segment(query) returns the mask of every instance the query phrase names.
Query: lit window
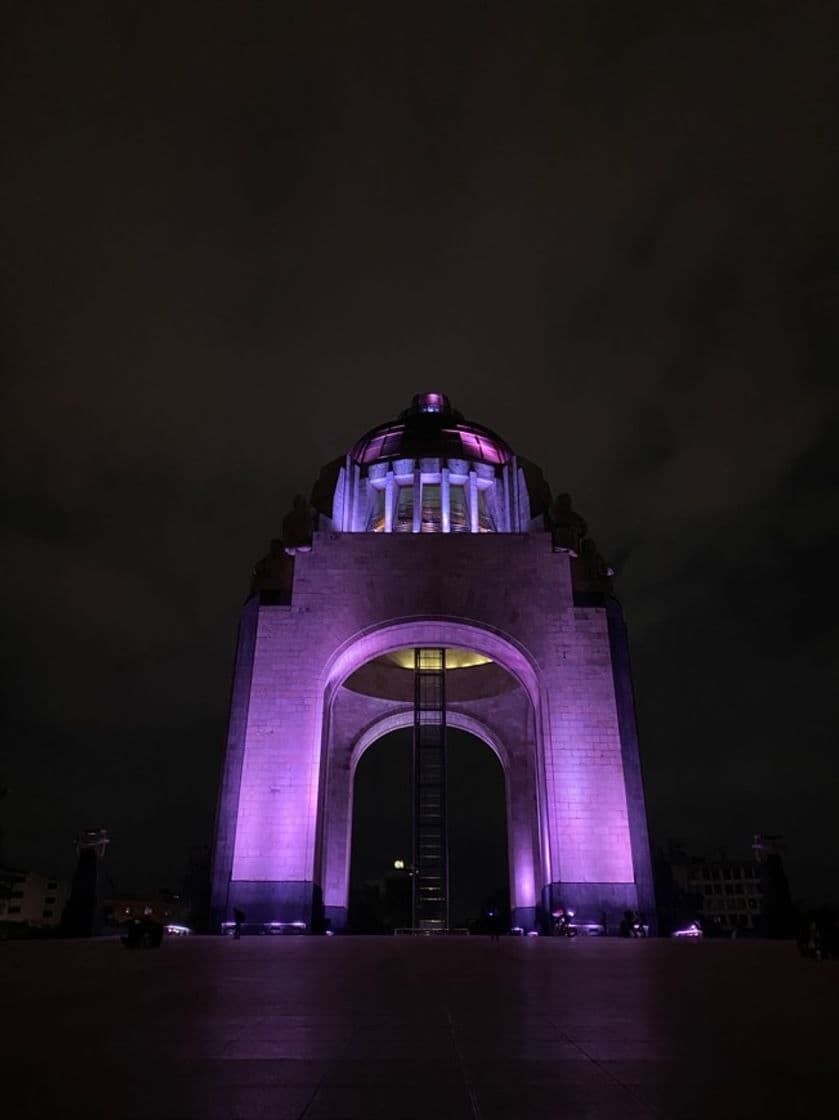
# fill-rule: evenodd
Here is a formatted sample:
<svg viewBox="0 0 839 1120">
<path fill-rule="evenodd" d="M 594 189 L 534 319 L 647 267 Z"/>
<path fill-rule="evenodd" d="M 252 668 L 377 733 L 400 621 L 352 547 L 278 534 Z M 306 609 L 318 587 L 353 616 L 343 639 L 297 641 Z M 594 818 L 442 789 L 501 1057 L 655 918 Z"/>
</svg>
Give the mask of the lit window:
<svg viewBox="0 0 839 1120">
<path fill-rule="evenodd" d="M 375 532 L 384 532 L 386 523 L 385 516 L 386 491 L 382 488 L 373 490 L 373 506 L 368 524 L 368 530 Z"/>
<path fill-rule="evenodd" d="M 485 488 L 478 491 L 478 510 L 479 532 L 490 532 L 494 531 L 494 524 L 488 506 L 488 492 Z"/>
<path fill-rule="evenodd" d="M 469 523 L 467 512 L 465 489 L 463 485 L 451 485 L 450 490 L 450 529 L 451 533 L 469 532 Z"/>
<path fill-rule="evenodd" d="M 441 488 L 439 484 L 424 484 L 422 488 L 422 504 L 421 531 L 425 533 L 430 532 L 440 532 L 442 527 L 441 520 Z"/>
<path fill-rule="evenodd" d="M 394 532 L 413 532 L 413 485 L 399 486 L 396 517 L 394 527 Z"/>
</svg>

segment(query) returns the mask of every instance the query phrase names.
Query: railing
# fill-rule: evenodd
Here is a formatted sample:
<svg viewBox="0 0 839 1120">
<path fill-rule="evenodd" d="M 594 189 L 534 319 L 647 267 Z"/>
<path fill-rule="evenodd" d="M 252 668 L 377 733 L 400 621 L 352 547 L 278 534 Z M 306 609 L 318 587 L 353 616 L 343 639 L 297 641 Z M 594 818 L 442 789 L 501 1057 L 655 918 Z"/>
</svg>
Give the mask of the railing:
<svg viewBox="0 0 839 1120">
<path fill-rule="evenodd" d="M 444 935 L 447 936 L 470 936 L 470 931 L 465 928 L 431 928 L 425 927 L 421 928 L 401 927 L 393 931 L 395 936 L 419 936 L 424 937 Z"/>
</svg>

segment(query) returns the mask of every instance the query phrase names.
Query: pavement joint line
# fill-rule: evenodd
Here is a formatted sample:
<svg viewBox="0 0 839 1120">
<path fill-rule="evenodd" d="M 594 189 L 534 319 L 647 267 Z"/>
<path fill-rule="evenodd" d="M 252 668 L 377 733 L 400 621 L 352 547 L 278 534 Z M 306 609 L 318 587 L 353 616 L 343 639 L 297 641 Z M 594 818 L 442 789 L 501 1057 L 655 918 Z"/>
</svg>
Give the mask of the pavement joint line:
<svg viewBox="0 0 839 1120">
<path fill-rule="evenodd" d="M 450 1008 L 445 1006 L 445 1011 L 452 1044 L 463 1078 L 473 1120 L 483 1120 L 479 1101 L 476 1090 L 470 1079 L 466 1065 L 464 1056 L 457 1039 L 455 1023 Z"/>
<path fill-rule="evenodd" d="M 640 1096 L 628 1085 L 609 1069 L 604 1066 L 601 1061 L 595 1058 L 587 1052 L 582 1044 L 568 1035 L 559 1028 L 557 1028 L 562 1040 L 570 1044 L 576 1049 L 603 1074 L 622 1089 L 634 1102 L 651 1116 L 657 1117 L 662 1115 L 658 1109 Z"/>
<path fill-rule="evenodd" d="M 323 1078 L 317 1082 L 312 1091 L 311 1095 L 299 1115 L 297 1120 L 304 1120 L 306 1114 L 312 1105 L 319 1091 L 323 1084 Z"/>
</svg>

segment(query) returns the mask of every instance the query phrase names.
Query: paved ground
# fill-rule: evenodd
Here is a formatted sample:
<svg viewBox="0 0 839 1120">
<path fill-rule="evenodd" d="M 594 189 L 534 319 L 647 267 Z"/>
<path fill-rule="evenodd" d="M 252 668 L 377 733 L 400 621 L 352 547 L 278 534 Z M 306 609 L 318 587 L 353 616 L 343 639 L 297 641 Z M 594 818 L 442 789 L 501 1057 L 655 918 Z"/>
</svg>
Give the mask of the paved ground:
<svg viewBox="0 0 839 1120">
<path fill-rule="evenodd" d="M 792 946 L 745 941 L 692 943 L 648 941 L 454 938 L 449 939 L 291 938 L 172 939 L 160 951 L 128 952 L 115 941 L 0 944 L 0 1021 L 5 1032 L 0 1111 L 4 1117 L 234 1117 L 314 1120 L 556 1118 L 713 1118 L 830 1116 L 839 1112 L 838 1031 L 839 963 L 802 961 Z"/>
</svg>

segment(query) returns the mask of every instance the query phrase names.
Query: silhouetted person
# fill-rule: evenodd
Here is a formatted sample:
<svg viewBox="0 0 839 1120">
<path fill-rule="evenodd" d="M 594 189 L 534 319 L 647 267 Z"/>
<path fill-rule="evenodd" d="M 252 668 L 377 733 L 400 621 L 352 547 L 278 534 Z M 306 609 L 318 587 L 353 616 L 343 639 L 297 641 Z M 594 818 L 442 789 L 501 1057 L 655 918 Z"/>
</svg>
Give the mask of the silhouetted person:
<svg viewBox="0 0 839 1120">
<path fill-rule="evenodd" d="M 242 928 L 245 921 L 245 914 L 240 908 L 234 908 L 233 914 L 234 916 L 234 938 L 237 939 L 241 938 Z"/>
<path fill-rule="evenodd" d="M 805 936 L 804 951 L 804 955 L 820 961 L 822 957 L 822 942 L 821 933 L 818 922 L 814 920 L 809 922 L 808 928 Z"/>
<path fill-rule="evenodd" d="M 143 942 L 143 947 L 150 948 L 158 948 L 162 945 L 164 926 L 150 915 L 146 915 L 141 923 Z"/>
<path fill-rule="evenodd" d="M 139 918 L 132 918 L 128 924 L 126 933 L 121 939 L 122 944 L 129 948 L 139 948 L 143 947 L 143 924 Z"/>
<path fill-rule="evenodd" d="M 500 917 L 495 909 L 490 909 L 487 914 L 488 918 L 489 930 L 490 936 L 492 941 L 499 941 L 500 925 Z"/>
<path fill-rule="evenodd" d="M 625 910 L 619 928 L 619 933 L 621 937 L 629 937 L 633 936 L 633 932 L 632 928 L 633 924 L 633 913 L 629 910 Z"/>
<path fill-rule="evenodd" d="M 148 907 L 142 919 L 137 917 L 132 918 L 128 924 L 127 932 L 121 939 L 122 944 L 129 948 L 135 949 L 140 948 L 159 948 L 162 943 L 164 929 L 163 925 L 152 917 Z"/>
<path fill-rule="evenodd" d="M 607 920 L 607 915 L 604 909 L 601 913 L 600 917 L 600 921 L 602 928 L 602 932 L 603 936 L 606 936 L 608 931 Z"/>
</svg>

